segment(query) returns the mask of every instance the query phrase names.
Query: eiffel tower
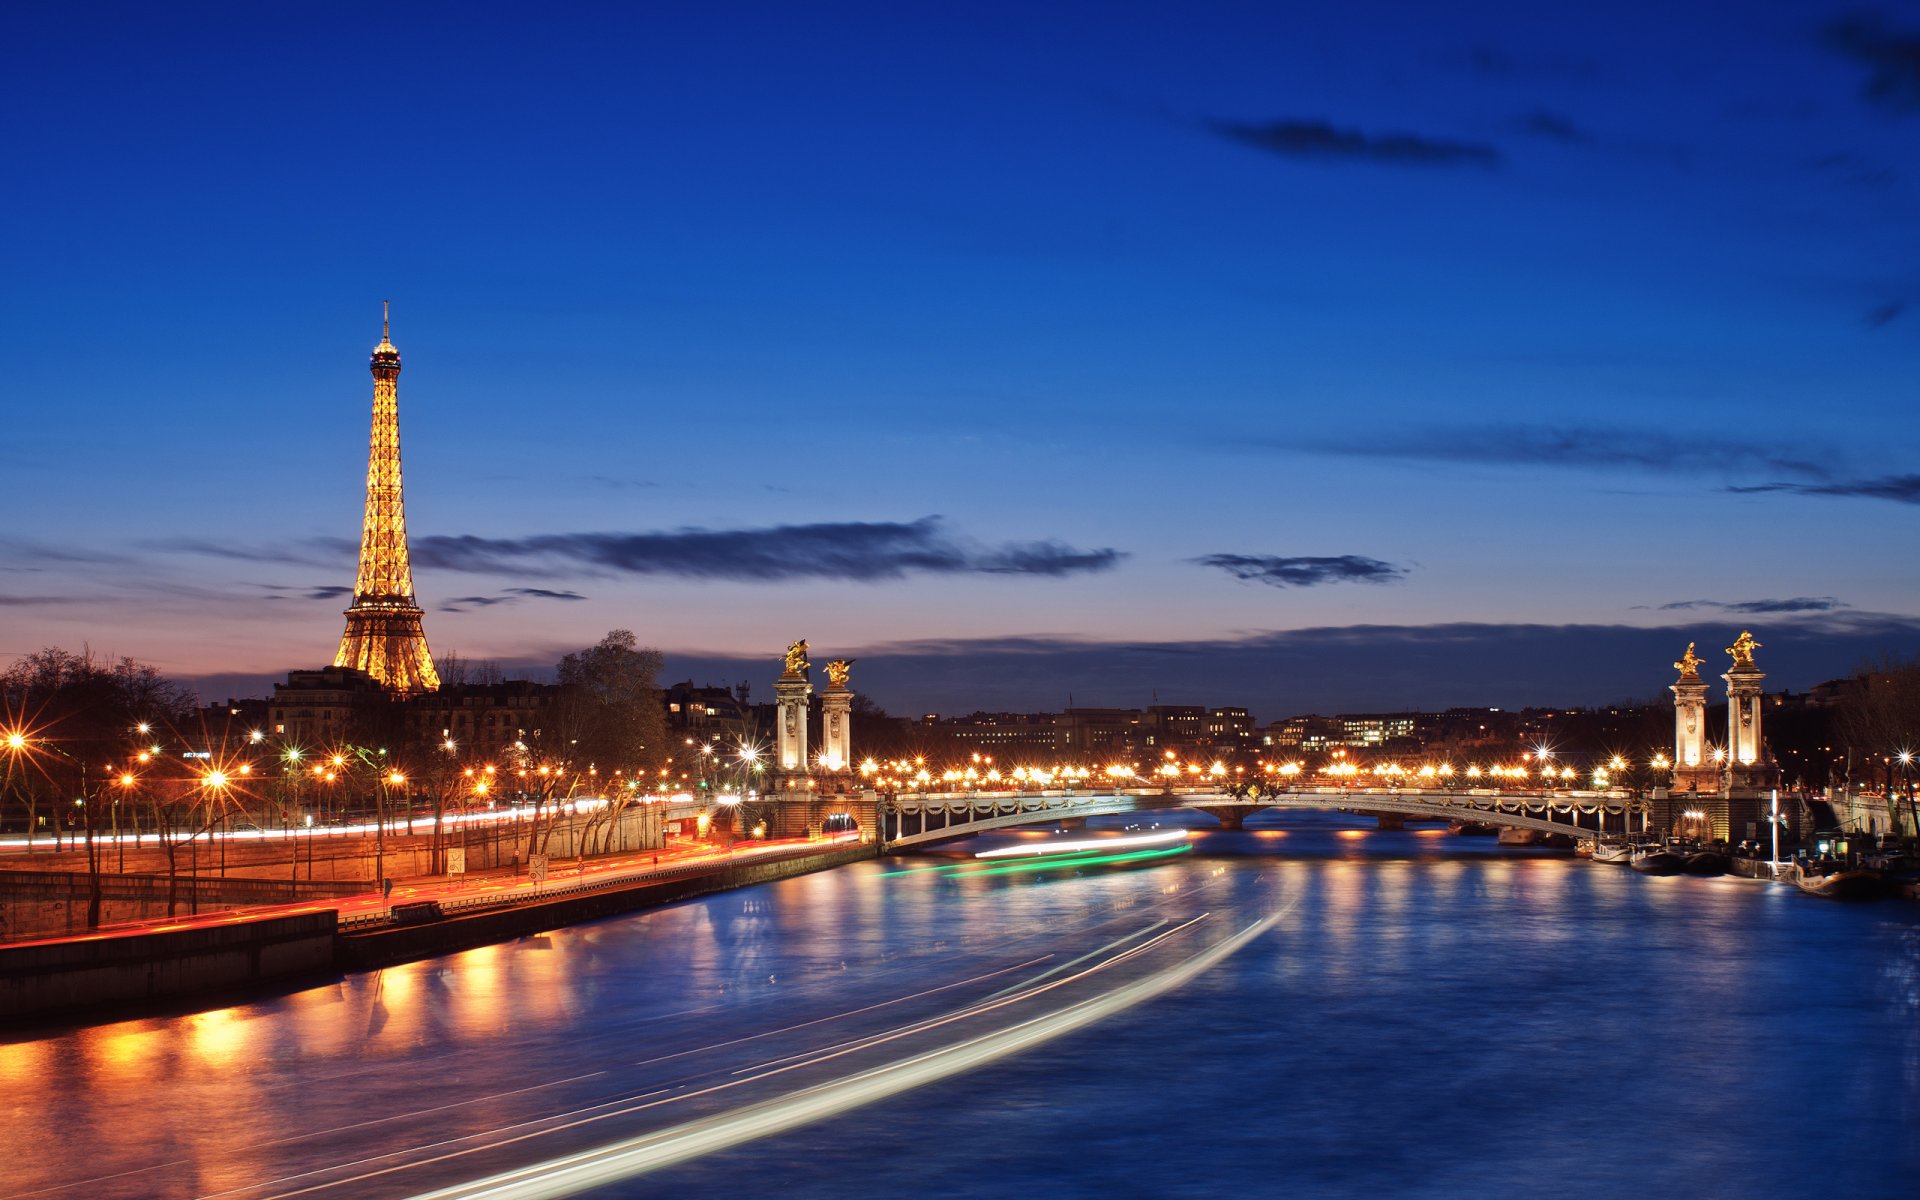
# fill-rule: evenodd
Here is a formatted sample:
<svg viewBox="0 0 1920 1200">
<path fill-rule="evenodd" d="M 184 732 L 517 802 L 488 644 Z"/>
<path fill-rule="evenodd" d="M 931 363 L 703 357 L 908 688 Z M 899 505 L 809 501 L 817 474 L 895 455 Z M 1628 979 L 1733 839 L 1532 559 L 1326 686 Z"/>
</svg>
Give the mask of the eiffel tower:
<svg viewBox="0 0 1920 1200">
<path fill-rule="evenodd" d="M 401 369 L 400 354 L 390 340 L 387 307 L 383 301 L 383 336 L 371 354 L 370 369 L 375 381 L 363 532 L 353 604 L 344 612 L 348 622 L 333 665 L 361 669 L 395 693 L 417 693 L 438 690 L 439 681 L 422 626 L 422 613 L 414 598 L 405 525 L 397 405 L 397 379 Z"/>
</svg>

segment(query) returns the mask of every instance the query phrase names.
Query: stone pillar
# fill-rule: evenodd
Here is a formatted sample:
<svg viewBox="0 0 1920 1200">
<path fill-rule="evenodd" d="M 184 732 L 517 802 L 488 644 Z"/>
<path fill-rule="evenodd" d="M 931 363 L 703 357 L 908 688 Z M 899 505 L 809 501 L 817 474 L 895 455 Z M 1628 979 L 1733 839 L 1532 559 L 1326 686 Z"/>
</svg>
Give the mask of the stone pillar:
<svg viewBox="0 0 1920 1200">
<path fill-rule="evenodd" d="M 808 769 L 808 701 L 813 689 L 805 675 L 796 677 L 790 674 L 777 679 L 775 685 L 777 717 L 775 768 L 781 774 L 804 775 Z"/>
<path fill-rule="evenodd" d="M 852 770 L 854 762 L 851 735 L 850 709 L 854 693 L 842 682 L 835 681 L 822 691 L 822 731 L 821 762 L 825 769 L 836 774 Z"/>
<path fill-rule="evenodd" d="M 1730 671 L 1721 677 L 1726 680 L 1729 709 L 1728 748 L 1728 761 L 1736 770 L 1755 768 L 1764 762 L 1765 754 L 1761 733 L 1761 685 L 1764 675 L 1757 671 Z"/>
<path fill-rule="evenodd" d="M 1765 676 L 1754 664 L 1751 651 L 1759 646 L 1746 631 L 1727 652 L 1734 657 L 1734 665 L 1721 677 L 1726 683 L 1729 710 L 1727 748 L 1729 785 L 1736 788 L 1757 788 L 1768 786 L 1772 772 L 1762 736 L 1762 682 Z"/>
<path fill-rule="evenodd" d="M 1706 745 L 1705 724 L 1707 683 L 1683 680 L 1670 686 L 1675 698 L 1675 744 L 1673 756 L 1673 791 L 1677 793 L 1694 792 L 1718 792 L 1720 785 L 1720 767 L 1711 761 Z"/>
</svg>

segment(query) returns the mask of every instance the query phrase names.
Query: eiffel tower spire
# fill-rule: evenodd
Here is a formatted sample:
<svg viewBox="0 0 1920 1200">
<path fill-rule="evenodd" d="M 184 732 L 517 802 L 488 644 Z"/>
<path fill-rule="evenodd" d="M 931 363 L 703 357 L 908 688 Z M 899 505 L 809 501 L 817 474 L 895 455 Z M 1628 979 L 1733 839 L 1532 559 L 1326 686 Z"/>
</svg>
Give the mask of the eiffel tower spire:
<svg viewBox="0 0 1920 1200">
<path fill-rule="evenodd" d="M 397 379 L 401 369 L 400 354 L 391 342 L 387 306 L 383 301 L 383 335 L 371 354 L 370 369 L 375 380 L 363 534 L 353 603 L 345 613 L 347 624 L 334 665 L 362 669 L 394 692 L 411 693 L 438 690 L 439 682 L 422 626 L 422 612 L 414 598 L 405 524 L 397 407 Z"/>
</svg>

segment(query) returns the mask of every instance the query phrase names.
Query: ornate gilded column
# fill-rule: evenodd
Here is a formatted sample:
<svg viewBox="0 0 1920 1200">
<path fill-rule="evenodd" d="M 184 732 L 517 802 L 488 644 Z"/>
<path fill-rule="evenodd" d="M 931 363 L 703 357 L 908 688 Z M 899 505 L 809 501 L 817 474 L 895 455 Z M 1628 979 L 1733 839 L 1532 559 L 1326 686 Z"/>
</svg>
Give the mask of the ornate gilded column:
<svg viewBox="0 0 1920 1200">
<path fill-rule="evenodd" d="M 838 773 L 850 770 L 853 764 L 850 709 L 853 695 L 846 682 L 854 659 L 835 659 L 826 666 L 830 684 L 822 691 L 822 732 L 821 765 L 830 772 Z"/>
<path fill-rule="evenodd" d="M 1669 687 L 1675 697 L 1675 736 L 1672 793 L 1717 793 L 1721 786 L 1719 765 L 1709 761 L 1705 733 L 1706 694 L 1709 686 L 1700 680 L 1697 670 L 1701 661 L 1694 652 L 1694 643 L 1689 643 L 1681 659 L 1673 664 L 1680 677 Z"/>
<path fill-rule="evenodd" d="M 1736 787 L 1764 786 L 1763 780 L 1770 772 L 1762 734 L 1762 682 L 1766 676 L 1754 664 L 1753 651 L 1761 646 L 1750 632 L 1743 631 L 1727 651 L 1734 663 L 1722 677 L 1726 683 L 1729 710 L 1727 748 L 1729 780 Z"/>
<path fill-rule="evenodd" d="M 808 769 L 808 701 L 812 691 L 808 674 L 807 641 L 802 639 L 790 645 L 786 653 L 784 672 L 775 683 L 776 703 L 776 767 L 781 773 L 804 776 Z"/>
</svg>

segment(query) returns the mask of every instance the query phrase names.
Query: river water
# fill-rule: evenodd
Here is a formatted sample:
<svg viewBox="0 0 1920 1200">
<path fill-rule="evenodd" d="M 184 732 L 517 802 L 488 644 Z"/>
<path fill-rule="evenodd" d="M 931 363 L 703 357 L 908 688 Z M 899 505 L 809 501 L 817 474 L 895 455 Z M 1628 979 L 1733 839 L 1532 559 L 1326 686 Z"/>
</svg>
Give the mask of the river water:
<svg viewBox="0 0 1920 1200">
<path fill-rule="evenodd" d="M 0 1195 L 15 1197 L 535 1196 L 573 1187 L 598 1196 L 1486 1196 L 1748 1195 L 1789 1191 L 1855 1197 L 1920 1195 L 1920 905 L 1828 903 L 1744 879 L 1659 878 L 1429 830 L 1382 833 L 1293 815 L 1263 831 L 1199 833 L 1195 852 L 1157 865 L 1098 874 L 980 873 L 935 856 L 867 863 L 383 971 L 257 1004 L 0 1043 Z"/>
</svg>

